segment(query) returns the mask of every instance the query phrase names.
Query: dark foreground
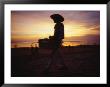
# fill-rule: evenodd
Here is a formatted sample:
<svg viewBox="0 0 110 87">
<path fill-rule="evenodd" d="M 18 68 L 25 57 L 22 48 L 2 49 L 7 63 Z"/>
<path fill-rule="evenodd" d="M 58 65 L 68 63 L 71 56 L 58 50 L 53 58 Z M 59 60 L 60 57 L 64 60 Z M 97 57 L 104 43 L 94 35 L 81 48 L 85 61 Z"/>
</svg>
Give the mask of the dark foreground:
<svg viewBox="0 0 110 87">
<path fill-rule="evenodd" d="M 57 52 L 54 56 L 54 59 L 51 66 L 48 71 L 46 71 L 46 67 L 47 67 L 49 62 L 51 58 L 51 50 L 47 49 L 38 49 L 39 54 L 38 56 L 37 51 L 36 49 L 26 48 L 12 48 L 11 51 L 11 76 L 14 77 L 95 77 L 100 76 L 100 47 L 98 46 L 93 45 L 91 46 L 86 46 L 68 47 L 64 47 L 60 49 L 60 56 Z M 60 61 L 60 57 L 61 55 L 63 60 L 63 61 L 66 66 L 66 68 Z"/>
</svg>

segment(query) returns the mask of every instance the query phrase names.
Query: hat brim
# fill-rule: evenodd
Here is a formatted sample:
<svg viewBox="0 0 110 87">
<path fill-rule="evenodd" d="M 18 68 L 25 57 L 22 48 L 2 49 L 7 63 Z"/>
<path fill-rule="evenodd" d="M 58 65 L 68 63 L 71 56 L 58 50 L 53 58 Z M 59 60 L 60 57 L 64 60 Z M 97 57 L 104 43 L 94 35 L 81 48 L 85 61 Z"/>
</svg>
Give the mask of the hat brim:
<svg viewBox="0 0 110 87">
<path fill-rule="evenodd" d="M 64 20 L 63 16 L 62 16 L 58 14 L 54 14 L 50 16 L 53 20 L 57 20 L 58 21 L 63 22 Z"/>
</svg>

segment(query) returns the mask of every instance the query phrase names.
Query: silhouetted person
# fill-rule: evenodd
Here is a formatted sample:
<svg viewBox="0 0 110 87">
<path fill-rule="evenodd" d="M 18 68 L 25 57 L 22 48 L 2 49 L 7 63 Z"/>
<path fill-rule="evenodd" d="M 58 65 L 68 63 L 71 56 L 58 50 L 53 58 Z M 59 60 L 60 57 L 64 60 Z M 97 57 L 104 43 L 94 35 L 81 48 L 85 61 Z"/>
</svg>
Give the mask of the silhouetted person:
<svg viewBox="0 0 110 87">
<path fill-rule="evenodd" d="M 62 22 L 64 21 L 64 19 L 61 15 L 57 14 L 54 14 L 50 16 L 53 20 L 55 24 L 56 23 L 54 27 L 54 44 L 53 42 L 54 46 L 53 45 L 55 51 L 56 50 L 60 47 L 61 47 L 62 43 L 62 39 L 64 39 L 64 26 Z"/>
<path fill-rule="evenodd" d="M 50 38 L 53 42 L 52 45 L 53 43 L 53 47 L 52 47 L 54 51 L 55 51 L 62 46 L 62 39 L 64 39 L 64 26 L 62 22 L 64 21 L 64 19 L 61 15 L 57 14 L 54 14 L 50 16 L 51 18 L 52 20 L 53 18 L 54 23 L 56 23 L 54 27 L 54 36 L 49 36 L 49 40 Z"/>
<path fill-rule="evenodd" d="M 54 14 L 50 16 L 51 20 L 52 18 L 55 24 L 56 23 L 54 27 L 54 36 L 50 36 L 49 38 L 53 40 L 53 45 L 52 49 L 51 58 L 47 67 L 47 70 L 50 68 L 53 63 L 55 59 L 55 57 L 54 59 L 55 53 L 59 54 L 59 58 L 61 63 L 65 66 L 64 61 L 62 58 L 62 57 L 58 49 L 62 46 L 62 39 L 64 39 L 64 26 L 62 22 L 64 21 L 64 19 L 61 15 L 57 14 Z"/>
</svg>

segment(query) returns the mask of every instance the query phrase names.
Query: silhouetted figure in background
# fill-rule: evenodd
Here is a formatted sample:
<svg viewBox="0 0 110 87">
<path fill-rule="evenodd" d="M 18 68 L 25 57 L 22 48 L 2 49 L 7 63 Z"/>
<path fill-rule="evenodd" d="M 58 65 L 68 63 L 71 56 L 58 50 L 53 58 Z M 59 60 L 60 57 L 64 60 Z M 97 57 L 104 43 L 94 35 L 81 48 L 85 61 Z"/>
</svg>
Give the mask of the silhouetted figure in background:
<svg viewBox="0 0 110 87">
<path fill-rule="evenodd" d="M 55 24 L 56 23 L 54 27 L 54 36 L 50 36 L 49 39 L 53 40 L 53 45 L 52 49 L 51 58 L 48 64 L 47 69 L 48 71 L 55 60 L 54 55 L 55 57 L 56 52 L 59 56 L 60 61 L 62 64 L 63 65 L 66 67 L 64 63 L 64 59 L 63 61 L 61 54 L 58 49 L 62 46 L 62 39 L 64 39 L 64 26 L 62 22 L 64 21 L 64 19 L 61 15 L 57 14 L 54 14 L 50 16 L 51 20 L 52 18 Z"/>
</svg>

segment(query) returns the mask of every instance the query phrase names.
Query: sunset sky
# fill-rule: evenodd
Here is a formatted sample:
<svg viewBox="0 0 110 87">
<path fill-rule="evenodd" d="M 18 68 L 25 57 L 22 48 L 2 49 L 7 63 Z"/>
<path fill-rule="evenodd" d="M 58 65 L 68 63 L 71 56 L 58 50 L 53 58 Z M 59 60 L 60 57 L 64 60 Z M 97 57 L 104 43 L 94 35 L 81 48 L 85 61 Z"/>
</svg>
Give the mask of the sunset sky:
<svg viewBox="0 0 110 87">
<path fill-rule="evenodd" d="M 38 39 L 47 38 L 50 36 L 53 36 L 54 32 L 54 27 L 55 23 L 53 21 L 50 17 L 50 15 L 55 14 L 59 14 L 63 16 L 65 20 L 64 21 L 64 27 L 65 39 L 63 41 L 76 41 L 76 40 L 80 41 L 79 44 L 95 44 L 93 43 L 99 44 L 100 38 L 100 11 L 12 11 L 11 14 L 11 40 L 12 44 L 14 43 L 18 44 L 19 43 L 29 42 L 31 43 L 36 41 L 37 43 Z M 66 43 L 63 45 L 68 45 L 75 44 L 75 42 L 73 43 L 68 43 L 64 42 Z"/>
</svg>

